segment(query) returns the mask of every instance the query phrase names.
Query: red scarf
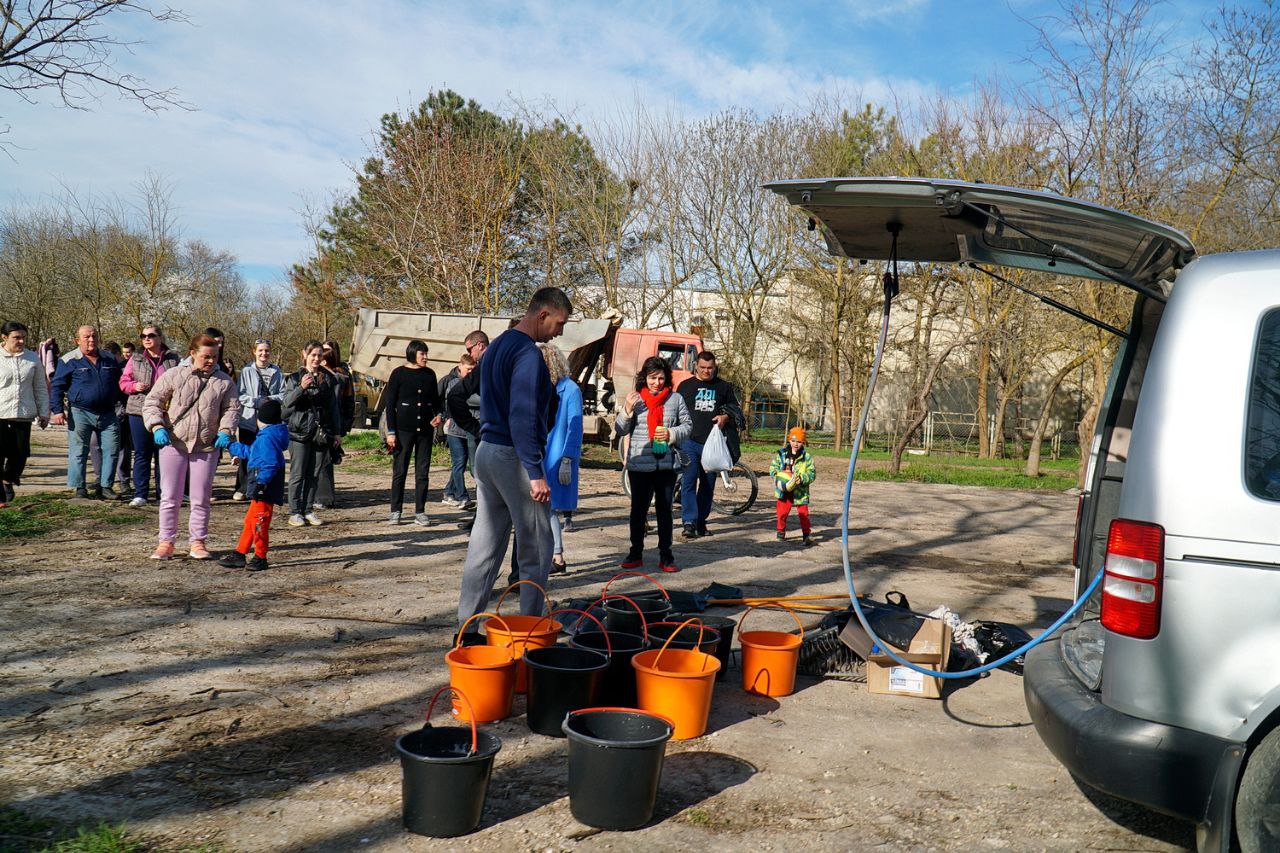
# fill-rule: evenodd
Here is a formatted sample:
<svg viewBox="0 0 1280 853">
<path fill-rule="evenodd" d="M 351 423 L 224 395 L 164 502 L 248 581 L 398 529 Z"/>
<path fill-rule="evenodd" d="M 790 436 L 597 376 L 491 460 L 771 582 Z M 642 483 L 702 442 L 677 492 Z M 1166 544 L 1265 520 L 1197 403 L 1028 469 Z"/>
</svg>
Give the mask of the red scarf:
<svg viewBox="0 0 1280 853">
<path fill-rule="evenodd" d="M 639 392 L 647 408 L 647 422 L 649 438 L 652 442 L 657 427 L 663 426 L 665 403 L 671 393 L 671 388 L 667 385 L 657 394 L 651 393 L 646 385 Z"/>
</svg>

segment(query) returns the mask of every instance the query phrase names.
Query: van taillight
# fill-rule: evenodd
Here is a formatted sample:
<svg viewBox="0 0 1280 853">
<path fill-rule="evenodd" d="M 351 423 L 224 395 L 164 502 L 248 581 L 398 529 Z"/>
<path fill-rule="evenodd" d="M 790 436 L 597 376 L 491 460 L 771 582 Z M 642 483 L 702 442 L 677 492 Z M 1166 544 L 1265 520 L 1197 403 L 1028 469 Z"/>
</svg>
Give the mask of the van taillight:
<svg viewBox="0 0 1280 853">
<path fill-rule="evenodd" d="M 1078 569 L 1081 564 L 1080 546 L 1081 536 L 1081 529 L 1084 500 L 1085 500 L 1083 492 L 1078 498 L 1072 552 L 1072 564 Z"/>
<path fill-rule="evenodd" d="M 1111 522 L 1105 559 L 1101 617 L 1102 624 L 1112 632 L 1139 639 L 1152 639 L 1159 633 L 1163 574 L 1163 546 L 1164 532 L 1161 526 L 1145 522 L 1117 519 Z"/>
</svg>

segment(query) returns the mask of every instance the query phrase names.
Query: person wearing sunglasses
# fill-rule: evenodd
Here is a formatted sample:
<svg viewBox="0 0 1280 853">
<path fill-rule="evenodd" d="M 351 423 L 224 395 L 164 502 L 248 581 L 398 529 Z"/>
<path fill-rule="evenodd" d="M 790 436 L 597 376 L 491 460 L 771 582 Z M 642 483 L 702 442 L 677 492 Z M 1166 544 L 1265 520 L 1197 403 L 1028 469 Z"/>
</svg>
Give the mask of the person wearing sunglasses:
<svg viewBox="0 0 1280 853">
<path fill-rule="evenodd" d="M 240 421 L 238 427 L 238 441 L 246 447 L 251 447 L 257 437 L 258 425 L 257 410 L 268 399 L 281 400 L 284 375 L 280 367 L 272 362 L 272 342 L 265 338 L 254 341 L 254 362 L 244 366 L 239 372 L 238 385 L 238 396 L 241 407 Z M 246 485 L 248 481 L 247 457 L 238 457 L 235 488 L 233 495 L 234 501 L 243 501 L 246 496 Z"/>
<path fill-rule="evenodd" d="M 157 325 L 149 324 L 143 328 L 140 337 L 142 348 L 131 356 L 125 364 L 119 385 L 126 398 L 125 414 L 129 422 L 129 434 L 133 449 L 132 472 L 132 499 L 129 505 L 137 509 L 147 505 L 152 470 L 157 474 L 157 496 L 159 492 L 158 448 L 155 444 L 152 432 L 144 426 L 143 411 L 146 395 L 165 372 L 179 364 L 178 356 L 168 349 L 163 333 Z"/>
</svg>

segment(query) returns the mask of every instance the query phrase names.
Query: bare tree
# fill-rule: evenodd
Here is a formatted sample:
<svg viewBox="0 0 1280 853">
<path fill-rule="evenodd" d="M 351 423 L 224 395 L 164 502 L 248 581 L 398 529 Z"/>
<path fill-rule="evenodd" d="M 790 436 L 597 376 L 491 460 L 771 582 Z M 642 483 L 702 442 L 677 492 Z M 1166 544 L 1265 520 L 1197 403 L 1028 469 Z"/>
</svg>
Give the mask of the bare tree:
<svg viewBox="0 0 1280 853">
<path fill-rule="evenodd" d="M 188 20 L 180 11 L 136 0 L 0 0 L 0 87 L 33 104 L 42 92 L 52 89 L 63 106 L 80 109 L 102 89 L 113 90 L 153 111 L 172 106 L 190 109 L 172 89 L 153 89 L 141 78 L 115 70 L 113 54 L 119 50 L 130 51 L 139 42 L 122 40 L 105 22 L 106 17 L 132 13 L 160 22 L 180 22 Z"/>
</svg>

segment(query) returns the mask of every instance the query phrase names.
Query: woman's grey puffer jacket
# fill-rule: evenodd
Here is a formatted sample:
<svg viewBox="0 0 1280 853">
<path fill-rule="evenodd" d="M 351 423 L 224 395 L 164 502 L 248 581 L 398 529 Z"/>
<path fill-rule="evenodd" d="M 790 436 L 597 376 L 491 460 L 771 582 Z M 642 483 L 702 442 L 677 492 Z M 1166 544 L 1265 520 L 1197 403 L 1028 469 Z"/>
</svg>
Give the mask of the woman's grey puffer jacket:
<svg viewBox="0 0 1280 853">
<path fill-rule="evenodd" d="M 653 454 L 647 427 L 647 407 L 643 400 L 637 403 L 632 415 L 628 415 L 621 409 L 615 420 L 615 432 L 620 438 L 630 435 L 626 467 L 637 472 L 651 472 L 659 470 L 677 470 L 683 466 L 681 454 L 676 452 L 675 446 L 689 437 L 692 427 L 690 414 L 682 396 L 673 391 L 664 403 L 663 423 L 670 431 L 668 452 L 659 458 Z"/>
</svg>

